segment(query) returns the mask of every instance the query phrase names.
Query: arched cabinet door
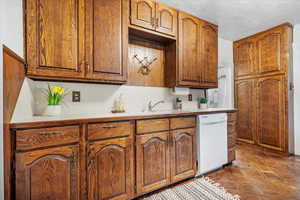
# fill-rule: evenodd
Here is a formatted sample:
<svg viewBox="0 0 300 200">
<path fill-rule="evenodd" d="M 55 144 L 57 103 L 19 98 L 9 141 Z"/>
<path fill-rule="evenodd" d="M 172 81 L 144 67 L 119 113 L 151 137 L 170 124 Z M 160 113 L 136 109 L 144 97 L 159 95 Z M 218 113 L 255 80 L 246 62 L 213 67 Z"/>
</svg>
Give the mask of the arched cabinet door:
<svg viewBox="0 0 300 200">
<path fill-rule="evenodd" d="M 251 79 L 247 80 L 241 80 L 236 82 L 235 85 L 235 91 L 236 95 L 235 100 L 236 108 L 238 109 L 237 114 L 237 134 L 238 140 L 243 141 L 249 143 L 254 143 L 255 139 L 254 137 L 255 129 L 254 120 L 255 122 L 255 104 L 254 89 L 255 85 L 254 84 L 255 80 Z"/>
<path fill-rule="evenodd" d="M 16 195 L 16 200 L 46 200 L 50 199 L 73 200 L 79 200 L 79 171 L 78 146 L 68 146 L 64 147 L 52 148 L 41 150 L 39 150 L 22 153 L 16 153 Z"/>
<path fill-rule="evenodd" d="M 253 39 L 247 39 L 249 40 L 234 43 L 234 55 L 235 61 L 234 59 L 235 65 L 235 76 L 238 77 L 250 75 L 252 75 L 257 72 L 256 66 L 255 51 L 256 53 L 255 43 Z"/>
<path fill-rule="evenodd" d="M 286 123 L 287 121 L 286 116 L 286 95 L 285 93 L 286 89 L 285 80 L 284 76 L 274 76 L 272 77 L 260 78 L 257 84 L 257 98 L 258 102 L 257 117 L 258 141 L 259 145 L 272 149 L 280 151 L 287 151 L 287 139 L 286 135 L 289 135 L 285 132 L 287 131 Z"/>
<path fill-rule="evenodd" d="M 202 50 L 201 52 L 202 54 L 199 66 L 200 66 L 200 80 L 202 85 L 206 87 L 217 87 L 218 85 L 217 71 L 218 65 L 218 27 L 215 25 L 207 23 L 204 23 L 204 24 L 201 29 L 202 33 Z"/>
<path fill-rule="evenodd" d="M 201 42 L 200 44 L 201 37 L 201 33 L 200 29 L 201 27 L 201 23 L 199 19 L 185 13 L 181 12 L 179 14 L 179 30 L 178 37 L 179 41 L 178 42 L 179 50 L 178 54 L 179 58 L 179 85 L 186 86 L 199 86 L 200 82 L 200 69 L 199 64 L 200 52 Z"/>
<path fill-rule="evenodd" d="M 156 4 L 154 1 L 150 0 L 131 0 L 131 24 L 145 28 L 153 30 L 155 30 L 155 10 Z"/>
<path fill-rule="evenodd" d="M 176 10 L 161 3 L 157 3 L 156 6 L 156 31 L 173 36 L 176 36 L 177 30 L 177 20 L 178 14 L 177 10 Z"/>
<path fill-rule="evenodd" d="M 172 183 L 181 180 L 194 176 L 196 172 L 196 165 L 195 138 L 195 129 L 183 129 L 179 130 L 176 130 L 171 132 L 171 145 L 170 149 L 171 155 L 171 181 Z"/>
<path fill-rule="evenodd" d="M 170 183 L 169 151 L 168 138 L 168 132 L 163 132 L 161 133 L 156 133 L 138 136 L 137 135 L 136 142 L 137 145 L 136 150 L 136 161 L 137 189 L 137 193 L 140 194 L 146 193 L 162 187 Z"/>
<path fill-rule="evenodd" d="M 284 57 L 284 52 L 281 51 L 284 42 L 282 38 L 282 34 L 280 30 L 276 30 L 278 31 L 269 32 L 261 36 L 257 41 L 257 52 L 259 72 L 261 73 L 265 73 L 278 72 L 282 70 L 283 70 L 283 63 L 281 57 Z"/>
<path fill-rule="evenodd" d="M 97 142 L 89 144 L 88 151 L 87 165 L 88 189 L 88 199 L 91 200 L 114 199 L 130 199 L 132 196 L 134 191 L 133 178 L 133 163 L 132 140 L 129 138 L 117 138 L 119 139 L 114 139 Z"/>
</svg>

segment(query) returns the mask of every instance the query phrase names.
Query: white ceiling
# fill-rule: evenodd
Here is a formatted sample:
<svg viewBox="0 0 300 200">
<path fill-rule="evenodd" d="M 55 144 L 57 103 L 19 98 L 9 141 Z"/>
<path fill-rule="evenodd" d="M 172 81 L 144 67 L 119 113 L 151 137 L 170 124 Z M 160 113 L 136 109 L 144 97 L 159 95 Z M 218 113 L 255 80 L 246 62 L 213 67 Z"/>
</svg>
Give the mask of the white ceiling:
<svg viewBox="0 0 300 200">
<path fill-rule="evenodd" d="M 285 22 L 289 22 L 292 24 L 300 24 L 300 0 L 157 0 L 159 1 L 176 8 L 190 13 L 201 18 L 219 25 L 219 33 L 221 38 L 234 41 L 280 24 Z"/>
</svg>

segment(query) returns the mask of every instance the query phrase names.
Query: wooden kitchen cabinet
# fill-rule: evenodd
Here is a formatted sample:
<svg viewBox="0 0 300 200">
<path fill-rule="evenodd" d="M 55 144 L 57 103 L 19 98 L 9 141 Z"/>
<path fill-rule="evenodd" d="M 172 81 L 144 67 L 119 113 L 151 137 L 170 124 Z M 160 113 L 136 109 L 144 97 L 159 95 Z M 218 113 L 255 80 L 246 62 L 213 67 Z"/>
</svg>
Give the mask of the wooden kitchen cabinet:
<svg viewBox="0 0 300 200">
<path fill-rule="evenodd" d="M 182 86 L 200 88 L 212 88 L 217 87 L 218 47 L 218 28 L 217 26 L 204 21 L 200 19 L 183 12 L 179 12 L 178 55 L 178 69 L 177 86 Z"/>
<path fill-rule="evenodd" d="M 227 138 L 228 148 L 228 163 L 232 163 L 235 159 L 236 161 L 236 151 L 237 133 L 236 128 L 237 114 L 235 113 L 228 113 L 227 128 L 228 140 Z"/>
<path fill-rule="evenodd" d="M 175 37 L 177 33 L 177 17 L 178 13 L 177 10 L 163 4 L 150 0 L 131 0 L 131 13 L 130 17 L 131 21 L 131 24 L 136 26 L 154 31 L 171 36 Z"/>
<path fill-rule="evenodd" d="M 86 55 L 87 59 L 86 78 L 89 79 L 100 80 L 110 82 L 125 82 L 127 79 L 127 61 L 128 31 L 127 25 L 128 9 L 127 0 L 112 0 L 108 1 L 102 0 L 87 0 L 86 23 Z"/>
<path fill-rule="evenodd" d="M 114 199 L 129 199 L 133 197 L 134 193 L 134 184 L 133 161 L 133 148 L 132 139 L 127 137 L 125 138 L 110 139 L 106 140 L 92 143 L 88 145 L 87 171 L 88 181 L 88 199 L 91 200 Z"/>
<path fill-rule="evenodd" d="M 144 135 L 136 136 L 136 181 L 137 193 L 138 195 L 146 193 L 157 189 L 167 185 L 170 183 L 170 164 L 169 141 L 169 132 L 160 132 Z"/>
<path fill-rule="evenodd" d="M 58 0 L 45 0 L 41 1 L 35 0 L 26 0 L 26 21 L 26 54 L 28 67 L 27 72 L 28 75 L 33 76 L 63 78 L 83 78 L 84 74 L 85 61 L 84 58 L 84 17 L 83 0 L 66 0 L 62 1 Z"/>
<path fill-rule="evenodd" d="M 66 0 L 62 1 L 54 0 L 45 0 L 41 1 L 33 0 L 27 0 L 26 9 L 26 51 L 28 67 L 27 74 L 30 77 L 40 79 L 71 80 L 89 82 L 114 83 L 121 84 L 127 82 L 127 67 L 128 27 L 129 5 L 128 0 L 112 0 L 108 1 L 102 0 Z"/>
<path fill-rule="evenodd" d="M 285 98 L 286 84 L 286 79 L 282 76 L 271 76 L 273 77 L 260 78 L 257 82 L 257 123 L 258 143 L 259 145 L 272 149 L 280 151 L 284 151 L 287 147 L 286 143 L 288 134 L 286 126 L 287 121 L 286 114 Z"/>
<path fill-rule="evenodd" d="M 189 129 L 182 129 L 171 131 L 171 139 L 170 141 L 171 145 L 170 149 L 171 155 L 171 182 L 173 183 L 194 176 L 196 172 L 196 162 L 195 157 L 196 159 L 195 144 L 196 146 L 195 139 L 195 130 L 196 129 L 193 128 Z"/>
<path fill-rule="evenodd" d="M 279 30 L 274 30 L 270 32 L 265 32 L 267 33 L 263 34 L 257 38 L 257 56 L 259 72 L 261 74 L 269 73 L 274 72 L 280 72 L 285 67 L 282 63 L 281 56 L 283 54 L 282 41 L 282 29 L 277 29 Z"/>
<path fill-rule="evenodd" d="M 79 182 L 80 176 L 79 159 L 78 155 L 79 151 L 79 147 L 76 145 L 72 146 L 68 146 L 25 152 L 20 152 L 16 153 L 16 169 L 15 174 L 16 180 L 15 184 L 16 192 L 16 200 L 31 200 L 54 199 L 66 199 L 79 200 L 80 191 Z"/>
<path fill-rule="evenodd" d="M 179 72 L 179 85 L 190 86 L 198 86 L 201 80 L 199 63 L 200 57 L 200 43 L 201 23 L 198 18 L 197 18 L 185 13 L 181 12 L 179 14 L 179 33 L 178 37 L 179 60 L 179 64 L 178 68 Z"/>
<path fill-rule="evenodd" d="M 256 49 L 255 40 L 253 39 L 247 39 L 240 42 L 235 43 L 234 46 L 234 53 L 235 73 L 235 77 L 241 77 L 255 74 L 257 72 L 256 53 Z"/>
<path fill-rule="evenodd" d="M 207 87 L 213 87 L 217 88 L 218 86 L 218 79 L 217 75 L 218 63 L 218 27 L 215 25 L 205 22 L 202 26 L 201 31 L 202 29 L 201 38 L 202 44 L 201 51 L 200 72 L 200 81 L 202 86 Z"/>
<path fill-rule="evenodd" d="M 238 109 L 237 114 L 238 121 L 237 122 L 237 136 L 240 141 L 243 141 L 249 143 L 254 143 L 255 137 L 254 132 L 255 134 L 255 126 L 254 122 L 255 122 L 256 111 L 255 86 L 255 80 L 250 79 L 248 80 L 241 80 L 236 82 L 235 85 L 235 100 L 236 108 Z"/>
<path fill-rule="evenodd" d="M 176 36 L 177 34 L 177 28 L 178 26 L 177 21 L 178 15 L 178 11 L 172 8 L 161 3 L 156 3 L 156 31 L 162 33 L 172 36 Z"/>
<path fill-rule="evenodd" d="M 285 153 L 289 153 L 289 138 L 290 124 L 288 120 L 289 113 L 288 109 L 292 92 L 288 87 L 292 79 L 291 75 L 292 53 L 292 38 L 293 30 L 290 24 L 286 23 L 276 27 L 234 42 L 235 78 L 236 106 L 238 110 L 237 130 L 238 140 L 258 145 L 271 150 Z"/>
<path fill-rule="evenodd" d="M 156 11 L 156 4 L 154 1 L 150 0 L 131 0 L 131 13 L 130 18 L 131 20 L 131 24 L 145 28 L 152 30 L 155 30 L 155 26 L 156 18 L 155 19 Z"/>
</svg>

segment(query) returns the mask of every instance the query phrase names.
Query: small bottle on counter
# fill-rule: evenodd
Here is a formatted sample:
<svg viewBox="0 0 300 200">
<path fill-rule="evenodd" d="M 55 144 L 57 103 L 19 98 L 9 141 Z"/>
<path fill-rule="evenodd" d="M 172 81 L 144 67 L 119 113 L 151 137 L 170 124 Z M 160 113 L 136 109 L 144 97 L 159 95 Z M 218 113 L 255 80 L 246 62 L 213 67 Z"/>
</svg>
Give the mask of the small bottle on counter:
<svg viewBox="0 0 300 200">
<path fill-rule="evenodd" d="M 182 110 L 182 100 L 178 97 L 177 96 L 175 103 L 175 109 L 178 110 Z"/>
</svg>

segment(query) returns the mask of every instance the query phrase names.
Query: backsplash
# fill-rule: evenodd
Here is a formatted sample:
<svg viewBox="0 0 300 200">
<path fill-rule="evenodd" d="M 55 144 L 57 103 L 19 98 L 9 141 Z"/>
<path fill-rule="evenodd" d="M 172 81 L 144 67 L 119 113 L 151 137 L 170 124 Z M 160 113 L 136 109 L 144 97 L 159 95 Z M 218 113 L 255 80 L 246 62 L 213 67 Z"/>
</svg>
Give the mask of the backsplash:
<svg viewBox="0 0 300 200">
<path fill-rule="evenodd" d="M 70 92 L 63 101 L 63 107 L 62 114 L 71 114 L 92 113 L 90 114 L 99 113 L 107 113 L 111 112 L 115 100 L 122 94 L 126 112 L 132 113 L 133 112 L 139 112 L 147 110 L 147 105 L 150 100 L 155 101 L 165 100 L 165 103 L 159 105 L 156 109 L 165 110 L 169 110 L 173 108 L 173 102 L 177 96 L 171 95 L 171 88 L 153 87 L 147 87 L 120 85 L 89 84 L 81 83 L 46 82 L 38 81 L 33 81 L 29 79 L 25 79 L 17 104 L 14 114 L 13 119 L 30 115 L 41 115 L 47 105 L 47 97 L 41 92 L 46 89 L 47 89 L 48 85 L 57 85 L 65 88 L 70 91 Z M 190 92 L 193 96 L 193 101 L 189 102 L 187 96 L 182 96 L 183 102 L 183 109 L 198 109 L 198 97 L 204 95 L 203 90 L 197 89 L 190 89 Z M 81 102 L 75 103 L 72 102 L 72 95 L 71 91 L 80 91 L 81 95 Z"/>
</svg>

